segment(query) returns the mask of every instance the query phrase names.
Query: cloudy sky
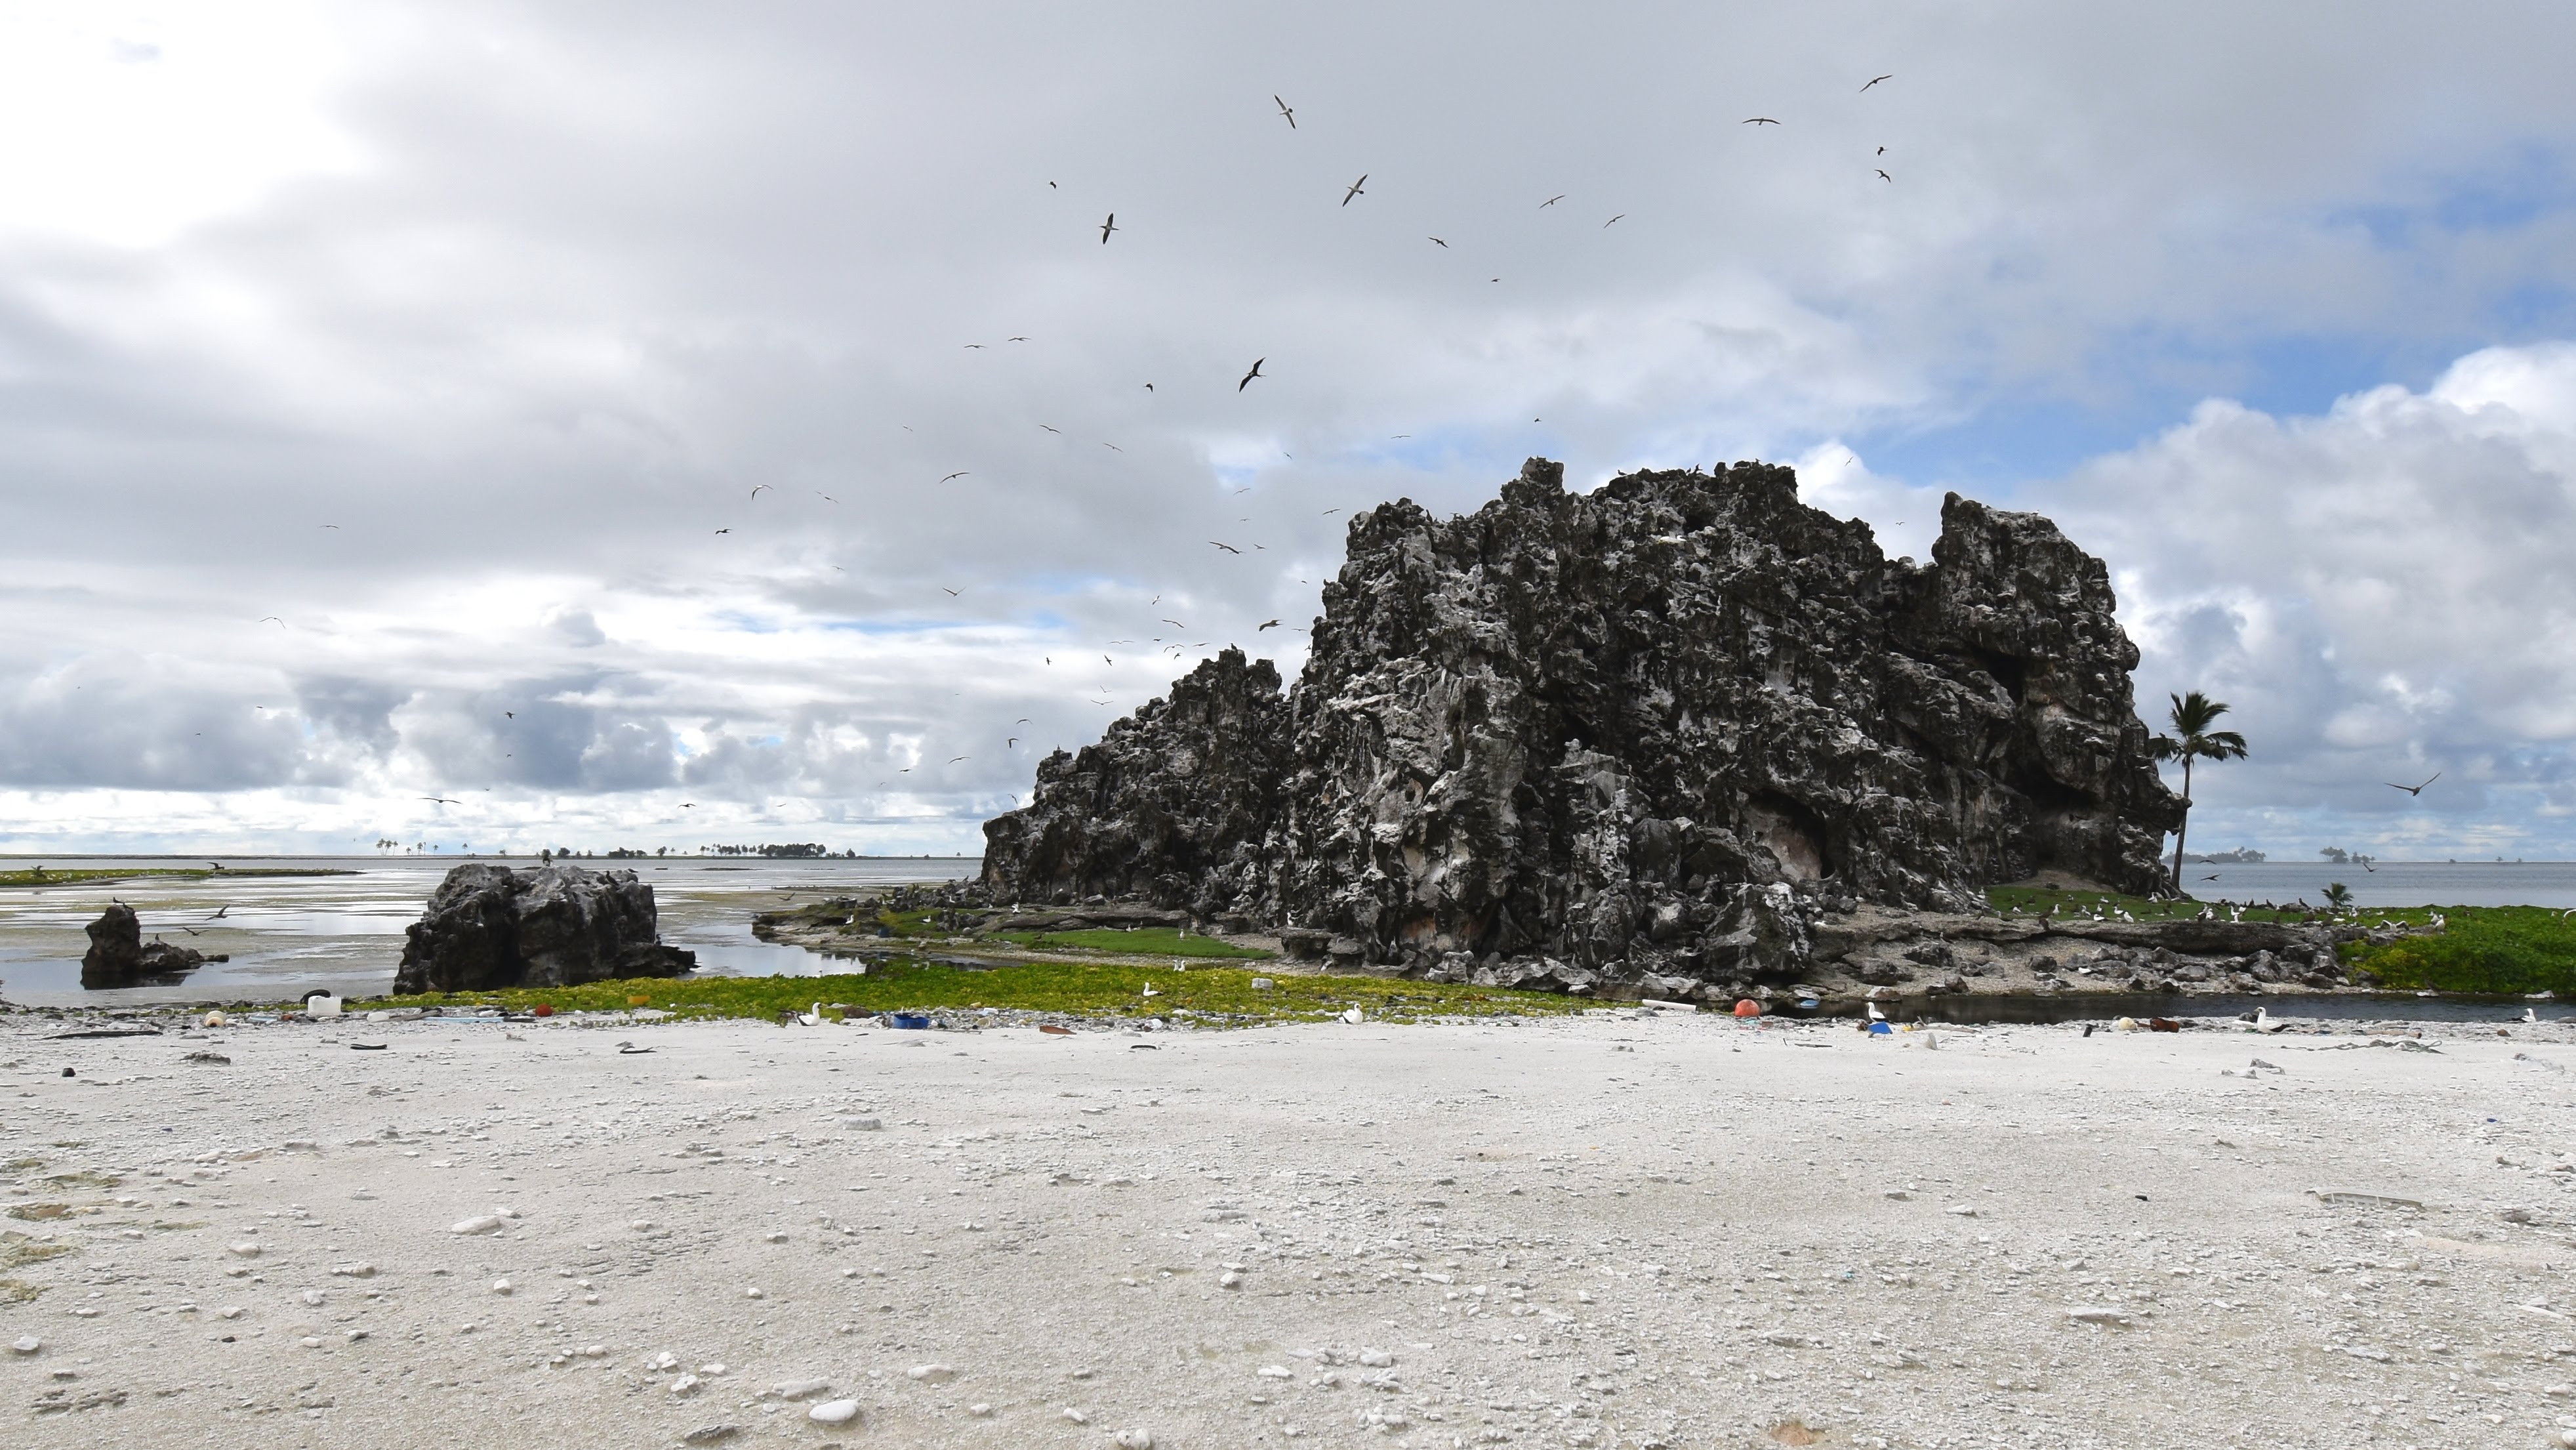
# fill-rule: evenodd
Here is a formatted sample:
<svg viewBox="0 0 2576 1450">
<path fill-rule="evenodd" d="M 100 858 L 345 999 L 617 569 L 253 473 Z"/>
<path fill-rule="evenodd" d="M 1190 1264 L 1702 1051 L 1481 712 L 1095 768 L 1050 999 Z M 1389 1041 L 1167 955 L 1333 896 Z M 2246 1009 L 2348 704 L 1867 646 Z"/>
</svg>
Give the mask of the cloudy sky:
<svg viewBox="0 0 2576 1450">
<path fill-rule="evenodd" d="M 1348 510 L 1400 495 L 1463 511 L 1540 453 L 1589 484 L 1626 467 L 1792 461 L 1817 505 L 1870 519 L 1893 553 L 1924 553 L 1945 488 L 2054 516 L 2113 567 L 2148 706 L 2195 687 L 2232 702 L 2254 759 L 2200 774 L 2194 843 L 2417 856 L 2576 856 L 2576 94 L 2576 13 L 2561 5 L 2175 4 L 1441 5 L 199 4 L 27 3 L 0 9 L 0 850 L 363 850 L 380 840 L 487 848 L 814 840 L 874 852 L 971 851 L 1049 746 L 1082 744 L 1200 655 L 1239 641 L 1295 666 Z"/>
</svg>

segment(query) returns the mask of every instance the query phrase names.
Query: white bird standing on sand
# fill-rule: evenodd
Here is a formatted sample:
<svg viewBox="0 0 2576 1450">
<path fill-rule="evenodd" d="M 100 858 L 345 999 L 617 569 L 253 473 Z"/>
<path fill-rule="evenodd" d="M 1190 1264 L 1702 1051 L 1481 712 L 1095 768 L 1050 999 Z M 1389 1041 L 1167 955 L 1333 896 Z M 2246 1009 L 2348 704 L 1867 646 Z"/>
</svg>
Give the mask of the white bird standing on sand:
<svg viewBox="0 0 2576 1450">
<path fill-rule="evenodd" d="M 1364 1015 L 1358 1007 L 1352 1007 L 1341 1014 L 1340 1020 L 1347 1024 L 1358 1025 L 1364 1021 Z"/>
<path fill-rule="evenodd" d="M 822 1015 L 821 1004 L 817 1001 L 812 1004 L 811 1012 L 804 1014 L 799 1014 L 798 1020 L 802 1025 L 811 1026 L 817 1026 L 824 1025 L 827 1019 Z"/>
<path fill-rule="evenodd" d="M 2537 1025 L 2540 1021 L 2536 1014 L 2536 1009 L 2527 1006 L 2522 1021 L 2527 1024 Z"/>
</svg>

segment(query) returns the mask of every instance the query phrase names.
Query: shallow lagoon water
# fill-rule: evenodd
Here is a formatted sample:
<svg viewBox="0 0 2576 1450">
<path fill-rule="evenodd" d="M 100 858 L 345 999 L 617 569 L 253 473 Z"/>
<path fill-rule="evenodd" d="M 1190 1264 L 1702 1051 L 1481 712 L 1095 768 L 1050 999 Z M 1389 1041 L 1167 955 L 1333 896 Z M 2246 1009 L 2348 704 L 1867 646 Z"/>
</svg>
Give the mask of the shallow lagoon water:
<svg viewBox="0 0 2576 1450">
<path fill-rule="evenodd" d="M 472 859 L 525 868 L 529 858 L 419 856 L 392 858 L 231 858 L 224 864 L 237 869 L 300 869 L 348 874 L 204 879 L 136 878 L 52 887 L 0 889 L 0 997 L 27 1005 L 111 1005 L 172 1000 L 290 999 L 315 988 L 372 996 L 389 990 L 409 926 L 446 872 Z M 977 875 L 980 858 L 875 858 L 794 860 L 688 857 L 637 860 L 583 859 L 576 864 L 598 869 L 632 869 L 655 889 L 663 940 L 695 951 L 705 975 L 814 975 L 837 969 L 818 953 L 754 939 L 749 927 L 753 913 L 862 887 L 942 882 Z M 177 981 L 110 991 L 83 991 L 78 962 L 88 943 L 83 930 L 113 899 L 137 910 L 148 941 L 154 935 L 232 960 L 203 967 Z M 45 857 L 7 861 L 8 870 L 37 865 L 66 870 L 191 868 L 208 864 L 201 859 Z"/>
</svg>

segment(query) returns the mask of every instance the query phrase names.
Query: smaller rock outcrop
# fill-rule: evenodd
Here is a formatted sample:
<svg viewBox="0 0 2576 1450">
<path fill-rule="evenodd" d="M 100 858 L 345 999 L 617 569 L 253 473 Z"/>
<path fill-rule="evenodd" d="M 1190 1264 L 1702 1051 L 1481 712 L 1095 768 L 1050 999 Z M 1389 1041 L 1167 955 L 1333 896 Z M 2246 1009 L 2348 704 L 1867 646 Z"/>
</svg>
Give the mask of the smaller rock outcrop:
<svg viewBox="0 0 2576 1450">
<path fill-rule="evenodd" d="M 632 870 L 600 872 L 560 864 L 518 869 L 471 862 L 451 870 L 429 900 L 422 919 L 410 926 L 395 983 L 396 993 L 464 991 L 517 987 L 558 987 L 616 978 L 677 976 L 695 967 L 694 953 L 658 943 L 658 914 L 652 891 Z"/>
<path fill-rule="evenodd" d="M 207 959 L 200 951 L 159 941 L 143 942 L 138 915 L 131 907 L 118 902 L 85 928 L 91 943 L 82 960 L 82 987 L 89 990 L 122 988 L 153 979 L 179 976 L 204 964 Z"/>
</svg>

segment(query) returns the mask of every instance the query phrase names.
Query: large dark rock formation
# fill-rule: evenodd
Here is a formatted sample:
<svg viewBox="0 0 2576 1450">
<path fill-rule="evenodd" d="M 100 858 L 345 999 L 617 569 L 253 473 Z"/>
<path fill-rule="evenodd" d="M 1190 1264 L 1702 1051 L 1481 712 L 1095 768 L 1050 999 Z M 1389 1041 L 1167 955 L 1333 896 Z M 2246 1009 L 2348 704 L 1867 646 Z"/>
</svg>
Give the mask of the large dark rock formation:
<svg viewBox="0 0 2576 1450">
<path fill-rule="evenodd" d="M 91 990 L 129 987 L 145 981 L 177 977 L 202 965 L 209 959 L 193 949 L 156 940 L 143 943 L 139 919 L 132 907 L 116 902 L 85 929 L 91 943 L 82 960 L 82 988 Z"/>
<path fill-rule="evenodd" d="M 2129 682 L 2138 654 L 2117 623 L 2106 570 L 2044 519 L 1949 497 L 1930 565 L 1885 559 L 1867 526 L 1801 505 L 1789 468 L 1626 474 L 1589 495 L 1564 491 L 1560 466 L 1535 459 L 1483 510 L 1443 521 L 1405 500 L 1356 516 L 1300 681 L 1282 697 L 1273 668 L 1228 649 L 1086 749 L 1042 762 L 1031 806 L 987 823 L 986 884 L 997 900 L 1052 902 L 1121 895 L 1326 934 L 1335 958 L 1443 973 L 1526 977 L 1533 961 L 1567 985 L 1659 974 L 1699 980 L 1803 965 L 1815 905 L 1844 898 L 1920 908 L 1969 908 L 1978 886 L 2053 870 L 2133 893 L 2159 889 L 2158 846 L 2181 807 L 2156 776 Z"/>
<path fill-rule="evenodd" d="M 652 890 L 632 870 L 601 872 L 557 864 L 519 870 L 471 862 L 452 869 L 432 895 L 421 920 L 411 925 L 394 986 L 397 993 L 464 991 L 514 987 L 556 987 L 614 978 L 677 976 L 696 965 L 692 952 L 658 944 L 658 917 Z"/>
</svg>

